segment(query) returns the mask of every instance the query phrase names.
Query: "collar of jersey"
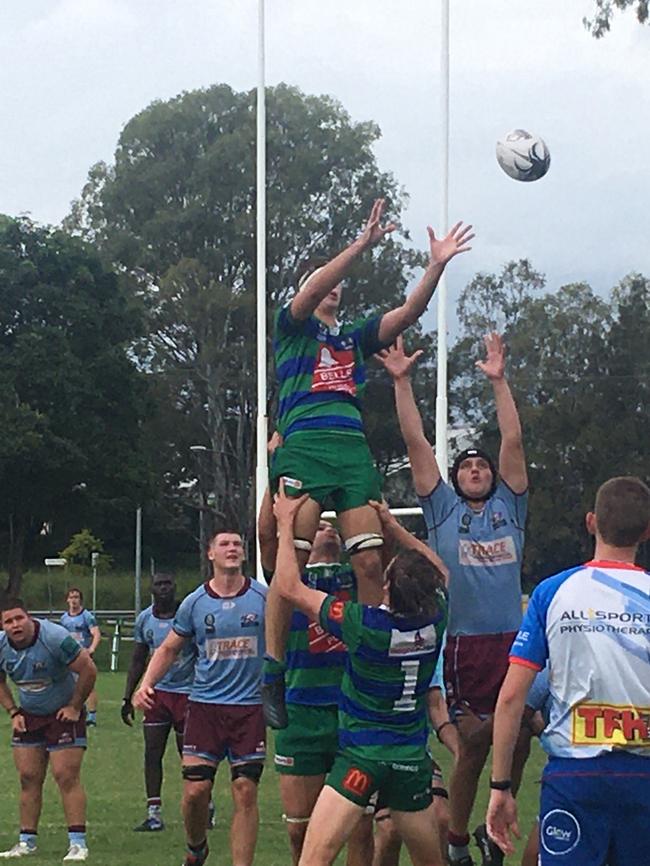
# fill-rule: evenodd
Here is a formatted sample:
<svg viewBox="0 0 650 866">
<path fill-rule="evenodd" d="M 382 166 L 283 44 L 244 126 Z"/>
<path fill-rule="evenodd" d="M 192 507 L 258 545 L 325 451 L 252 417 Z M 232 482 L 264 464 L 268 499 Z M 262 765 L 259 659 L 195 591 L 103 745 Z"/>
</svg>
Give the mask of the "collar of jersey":
<svg viewBox="0 0 650 866">
<path fill-rule="evenodd" d="M 634 571 L 645 572 L 645 568 L 635 565 L 637 564 L 618 561 L 598 560 L 591 560 L 585 563 L 585 567 L 606 568 L 615 568 Z"/>
<path fill-rule="evenodd" d="M 250 578 L 244 576 L 244 583 L 242 587 L 235 595 L 229 596 L 222 596 L 213 590 L 210 585 L 210 581 L 205 581 L 204 588 L 209 596 L 216 599 L 230 599 L 242 596 L 247 592 L 250 586 Z"/>
</svg>

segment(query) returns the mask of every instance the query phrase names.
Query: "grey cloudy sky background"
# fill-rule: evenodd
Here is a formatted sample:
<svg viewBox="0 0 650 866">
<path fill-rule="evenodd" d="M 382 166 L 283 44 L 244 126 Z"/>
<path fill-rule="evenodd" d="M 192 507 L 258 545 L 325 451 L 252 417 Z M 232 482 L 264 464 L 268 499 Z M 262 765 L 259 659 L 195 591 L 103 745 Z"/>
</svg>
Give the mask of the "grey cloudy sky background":
<svg viewBox="0 0 650 866">
<path fill-rule="evenodd" d="M 650 27 L 640 27 L 630 12 L 616 17 L 611 34 L 597 42 L 584 30 L 581 17 L 593 11 L 593 0 L 451 0 L 451 142 L 450 217 L 474 222 L 478 236 L 470 253 L 449 272 L 452 299 L 476 270 L 496 270 L 508 259 L 526 256 L 549 277 L 549 288 L 584 278 L 602 293 L 632 269 L 650 275 L 648 202 L 650 198 L 648 69 L 650 60 Z M 82 188 L 89 167 L 99 159 L 111 161 L 120 130 L 131 117 L 154 99 L 167 99 L 184 90 L 225 82 L 240 90 L 256 85 L 256 0 L 7 0 L 0 5 L 0 51 L 3 59 L 0 98 L 3 133 L 0 139 L 0 213 L 29 213 L 36 221 L 59 223 Z M 439 187 L 439 0 L 267 0 L 267 81 L 295 83 L 308 93 L 329 93 L 340 99 L 355 120 L 374 119 L 384 132 L 376 151 L 382 168 L 392 170 L 411 196 L 406 222 L 417 245 L 425 246 L 425 224 L 437 224 Z M 525 127 L 545 137 L 553 162 L 547 178 L 532 184 L 515 183 L 500 172 L 494 157 L 495 139 L 513 127 Z"/>
</svg>

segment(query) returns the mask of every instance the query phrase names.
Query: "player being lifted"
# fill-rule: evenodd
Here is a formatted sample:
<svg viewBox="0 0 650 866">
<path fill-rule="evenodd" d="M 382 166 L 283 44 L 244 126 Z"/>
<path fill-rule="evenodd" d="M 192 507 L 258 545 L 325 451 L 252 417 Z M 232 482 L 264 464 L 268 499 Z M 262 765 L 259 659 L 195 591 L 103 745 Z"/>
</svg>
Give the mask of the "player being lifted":
<svg viewBox="0 0 650 866">
<path fill-rule="evenodd" d="M 339 527 L 358 580 L 359 597 L 363 602 L 378 603 L 382 598 L 381 525 L 377 514 L 367 503 L 381 498 L 380 479 L 364 434 L 360 404 L 366 381 L 365 360 L 391 342 L 424 313 L 447 263 L 458 254 L 470 249 L 471 227 L 459 223 L 441 240 L 428 228 L 430 261 L 422 279 L 402 305 L 384 314 L 340 324 L 337 318 L 342 292 L 342 283 L 356 259 L 394 230 L 395 224 L 382 224 L 384 199 L 377 199 L 374 204 L 368 222 L 359 237 L 330 262 L 308 261 L 298 281 L 298 291 L 290 303 L 278 310 L 275 326 L 275 358 L 279 387 L 278 429 L 284 441 L 271 460 L 271 485 L 276 491 L 279 477 L 285 477 L 289 495 L 308 495 L 296 518 L 296 548 L 301 573 L 307 561 L 325 501 L 330 501 L 337 513 Z M 287 724 L 283 687 L 283 659 L 292 606 L 282 600 L 272 587 L 267 615 L 267 661 L 263 694 L 267 723 L 276 728 Z"/>
<path fill-rule="evenodd" d="M 301 866 L 327 866 L 331 864 L 357 824 L 375 791 L 381 788 L 395 825 L 407 846 L 414 866 L 442 866 L 432 807 L 431 760 L 426 750 L 428 732 L 425 696 L 435 668 L 446 623 L 447 609 L 444 575 L 423 543 L 405 533 L 407 543 L 414 548 L 397 554 L 386 569 L 381 608 L 344 601 L 305 585 L 301 580 L 294 544 L 294 518 L 306 496 L 299 499 L 285 497 L 282 484 L 274 507 L 280 535 L 275 582 L 279 593 L 325 630 L 348 646 L 349 656 L 341 687 L 339 707 L 339 751 L 313 811 L 300 861 Z"/>
<path fill-rule="evenodd" d="M 476 364 L 492 384 L 501 439 L 498 470 L 489 455 L 475 447 L 458 454 L 450 471 L 451 484 L 444 483 L 433 451 L 426 437 L 410 383 L 410 371 L 421 352 L 406 356 L 400 339 L 394 347 L 381 353 L 382 362 L 393 379 L 399 423 L 406 444 L 415 487 L 427 526 L 429 543 L 449 568 L 449 621 L 445 660 L 445 683 L 450 712 L 458 727 L 460 750 L 450 780 L 449 860 L 456 866 L 471 866 L 468 827 L 480 775 L 490 749 L 492 716 L 499 690 L 507 671 L 509 649 L 520 625 L 522 613 L 520 577 L 527 506 L 527 472 L 519 417 L 505 374 L 505 348 L 498 334 L 485 337 L 486 359 Z M 524 735 L 516 756 L 513 785 L 517 786 L 529 745 Z M 477 843 L 489 845 L 492 864 L 502 863 L 502 854 L 485 836 L 484 826 L 476 829 Z"/>
</svg>

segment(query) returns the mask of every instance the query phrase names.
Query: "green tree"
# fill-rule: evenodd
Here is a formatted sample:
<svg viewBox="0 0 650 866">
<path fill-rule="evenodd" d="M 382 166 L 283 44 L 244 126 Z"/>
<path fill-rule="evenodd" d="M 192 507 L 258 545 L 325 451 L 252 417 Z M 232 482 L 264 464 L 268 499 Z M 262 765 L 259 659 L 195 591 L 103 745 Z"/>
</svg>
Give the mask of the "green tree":
<svg viewBox="0 0 650 866">
<path fill-rule="evenodd" d="M 157 446 L 167 488 L 160 496 L 170 503 L 198 473 L 203 488 L 214 494 L 214 511 L 242 528 L 252 524 L 251 482 L 255 456 L 255 92 L 237 93 L 223 84 L 150 105 L 124 126 L 112 165 L 95 165 L 65 227 L 95 242 L 107 258 L 128 275 L 147 308 L 147 332 L 134 348 L 143 370 L 156 377 L 167 400 L 165 434 Z M 397 220 L 407 197 L 391 175 L 379 170 L 372 148 L 381 133 L 373 122 L 354 123 L 340 104 L 329 97 L 306 96 L 295 88 L 282 85 L 267 90 L 268 177 L 267 286 L 270 312 L 289 297 L 297 264 L 307 254 L 337 252 L 359 229 L 375 196 L 382 194 L 389 200 L 391 219 Z M 358 266 L 343 299 L 347 315 L 378 310 L 398 302 L 420 257 L 406 246 L 407 234 L 401 230 Z M 194 442 L 209 447 L 199 467 L 187 449 Z"/>
<path fill-rule="evenodd" d="M 509 376 L 522 418 L 531 485 L 525 565 L 526 576 L 537 579 L 588 556 L 592 546 L 584 527 L 584 512 L 592 507 L 597 487 L 610 476 L 633 473 L 647 479 L 650 475 L 646 428 L 650 409 L 648 397 L 650 362 L 647 335 L 650 301 L 648 281 L 639 275 L 628 276 L 612 293 L 611 301 L 598 297 L 587 284 L 572 284 L 542 295 L 543 278 L 525 262 L 508 264 L 501 275 L 479 275 L 465 290 L 458 306 L 464 335 L 452 352 L 452 405 L 458 422 L 473 426 L 492 454 L 498 451 L 498 431 L 489 386 L 474 371 L 474 362 L 481 350 L 481 338 L 486 326 L 499 325 L 504 331 L 510 349 Z M 476 313 L 483 307 L 489 314 L 462 317 L 470 303 Z M 502 291 L 499 309 L 494 309 L 495 285 Z M 516 273 L 527 277 L 523 285 L 513 278 Z"/>
<path fill-rule="evenodd" d="M 23 219 L 0 218 L 0 461 L 0 530 L 7 554 L 8 592 L 19 591 L 26 550 L 44 533 L 54 532 L 50 542 L 55 551 L 83 519 L 100 521 L 138 496 L 143 484 L 139 423 L 144 406 L 144 383 L 127 354 L 126 343 L 135 336 L 135 316 L 120 291 L 116 277 L 102 266 L 98 256 L 81 241 Z"/>
<path fill-rule="evenodd" d="M 595 0 L 596 7 L 594 17 L 590 19 L 584 18 L 583 23 L 595 38 L 600 38 L 610 31 L 612 19 L 616 10 L 634 9 L 638 21 L 642 24 L 648 22 L 649 12 L 649 0 Z"/>
</svg>

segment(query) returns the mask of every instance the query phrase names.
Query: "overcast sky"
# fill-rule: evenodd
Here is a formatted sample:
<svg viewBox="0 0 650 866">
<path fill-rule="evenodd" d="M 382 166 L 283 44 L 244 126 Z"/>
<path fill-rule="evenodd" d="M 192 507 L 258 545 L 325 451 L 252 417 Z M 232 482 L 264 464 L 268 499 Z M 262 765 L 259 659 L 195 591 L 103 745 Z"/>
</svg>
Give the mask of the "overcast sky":
<svg viewBox="0 0 650 866">
<path fill-rule="evenodd" d="M 450 217 L 474 222 L 477 233 L 473 251 L 449 269 L 452 298 L 475 271 L 497 269 L 508 259 L 526 256 L 549 277 L 549 287 L 584 278 L 602 293 L 631 269 L 650 275 L 650 171 L 649 28 L 638 25 L 630 12 L 616 16 L 611 34 L 596 42 L 582 26 L 582 16 L 591 13 L 595 0 L 451 0 L 451 142 Z M 242 90 L 256 83 L 256 1 L 250 0 L 4 0 L 0 5 L 0 50 L 2 58 L 0 164 L 0 212 L 15 215 L 26 212 L 39 222 L 59 223 L 82 188 L 89 166 L 101 159 L 110 162 L 123 124 L 154 99 L 168 99 L 182 91 L 224 82 Z M 384 133 L 376 151 L 382 168 L 392 170 L 412 197 L 406 220 L 417 244 L 425 246 L 425 224 L 439 220 L 439 94 L 440 2 L 428 0 L 267 0 L 267 83 L 286 81 L 310 93 L 336 95 L 356 120 L 375 119 Z M 542 134 L 553 155 L 548 177 L 529 185 L 506 178 L 495 162 L 494 148 L 497 137 L 517 126 Z"/>
</svg>

